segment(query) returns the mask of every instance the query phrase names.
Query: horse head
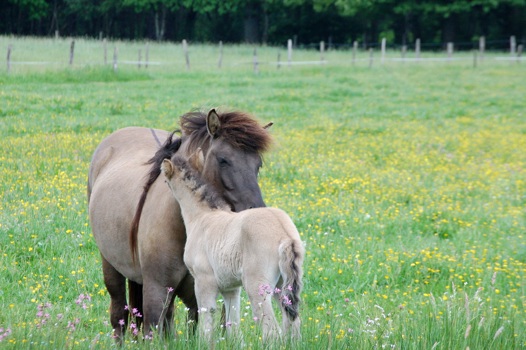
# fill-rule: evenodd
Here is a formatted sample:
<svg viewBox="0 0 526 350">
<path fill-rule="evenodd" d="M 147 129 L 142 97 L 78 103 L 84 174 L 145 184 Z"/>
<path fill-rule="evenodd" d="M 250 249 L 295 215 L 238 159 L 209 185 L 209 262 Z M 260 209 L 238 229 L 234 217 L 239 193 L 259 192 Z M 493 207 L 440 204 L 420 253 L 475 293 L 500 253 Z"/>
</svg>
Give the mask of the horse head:
<svg viewBox="0 0 526 350">
<path fill-rule="evenodd" d="M 219 114 L 213 109 L 206 115 L 206 125 L 207 141 L 201 142 L 200 146 L 195 148 L 188 160 L 193 167 L 199 172 L 204 180 L 215 188 L 219 195 L 225 199 L 233 211 L 241 211 L 246 209 L 265 206 L 258 183 L 258 174 L 262 164 L 261 153 L 269 147 L 271 140 L 270 136 L 266 130 L 271 124 L 264 127 L 260 126 L 256 121 L 245 114 L 238 112 Z M 183 122 L 183 134 L 186 126 Z"/>
</svg>

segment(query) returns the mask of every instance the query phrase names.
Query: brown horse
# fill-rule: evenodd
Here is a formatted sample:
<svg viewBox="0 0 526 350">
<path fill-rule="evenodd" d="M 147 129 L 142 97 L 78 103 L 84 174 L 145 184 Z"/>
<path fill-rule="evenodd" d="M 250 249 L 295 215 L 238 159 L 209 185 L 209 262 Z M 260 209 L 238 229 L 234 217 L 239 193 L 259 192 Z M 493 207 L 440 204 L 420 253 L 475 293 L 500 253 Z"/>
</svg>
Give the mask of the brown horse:
<svg viewBox="0 0 526 350">
<path fill-rule="evenodd" d="M 126 327 L 121 320 L 128 321 L 128 309 L 136 308 L 142 311 L 145 334 L 157 326 L 167 331 L 172 327 L 174 298 L 178 295 L 189 309 L 188 317 L 190 321 L 197 321 L 197 304 L 194 291 L 194 281 L 183 261 L 183 257 L 186 235 L 179 205 L 159 175 L 161 161 L 176 152 L 190 163 L 230 206 L 236 212 L 249 208 L 265 206 L 257 180 L 258 171 L 262 164 L 261 154 L 270 147 L 271 137 L 266 128 L 261 126 L 249 115 L 241 112 L 217 113 L 212 109 L 208 114 L 193 112 L 182 116 L 180 122 L 182 136 L 174 141 L 167 131 L 135 127 L 118 130 L 102 141 L 95 151 L 89 170 L 88 185 L 89 217 L 94 237 L 101 253 L 104 281 L 111 298 L 110 317 L 115 337 L 121 341 Z M 126 301 L 126 278 L 129 291 L 129 308 Z M 166 140 L 161 147 L 160 140 Z"/>
</svg>

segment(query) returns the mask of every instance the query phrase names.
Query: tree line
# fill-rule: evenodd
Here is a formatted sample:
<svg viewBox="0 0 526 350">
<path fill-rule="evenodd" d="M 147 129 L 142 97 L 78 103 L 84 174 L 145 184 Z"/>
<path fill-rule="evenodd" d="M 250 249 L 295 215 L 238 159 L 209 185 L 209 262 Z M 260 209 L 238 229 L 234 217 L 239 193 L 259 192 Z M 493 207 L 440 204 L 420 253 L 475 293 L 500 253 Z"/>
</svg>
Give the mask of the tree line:
<svg viewBox="0 0 526 350">
<path fill-rule="evenodd" d="M 198 42 L 232 42 L 282 44 L 293 37 L 298 44 L 325 41 L 330 45 L 347 44 L 357 41 L 365 45 L 375 45 L 384 37 L 389 42 L 410 45 L 418 38 L 424 43 L 443 43 L 450 42 L 471 43 L 481 36 L 485 36 L 487 44 L 496 43 L 512 35 L 516 36 L 519 43 L 526 40 L 526 0 L 423 0 L 215 0 L 3 0 L 0 4 L 0 33 L 9 35 L 106 37 L 115 39 L 179 41 L 183 39 Z"/>
</svg>

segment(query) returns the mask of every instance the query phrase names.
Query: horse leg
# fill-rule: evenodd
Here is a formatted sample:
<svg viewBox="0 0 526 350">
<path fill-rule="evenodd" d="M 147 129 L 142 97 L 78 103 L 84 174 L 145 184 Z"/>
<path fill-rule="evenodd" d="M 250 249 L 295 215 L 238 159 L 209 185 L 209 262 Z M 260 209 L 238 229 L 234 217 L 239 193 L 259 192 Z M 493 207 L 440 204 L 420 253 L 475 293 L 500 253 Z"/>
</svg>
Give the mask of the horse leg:
<svg viewBox="0 0 526 350">
<path fill-rule="evenodd" d="M 170 330 L 166 328 L 169 327 L 171 323 L 167 318 L 168 314 L 173 315 L 170 309 L 173 308 L 173 293 L 170 293 L 166 287 L 160 284 L 155 281 L 144 279 L 143 292 L 144 323 L 144 327 L 143 331 L 145 335 L 149 335 L 151 331 L 156 329 L 159 324 L 159 331 L 165 334 Z"/>
<path fill-rule="evenodd" d="M 226 316 L 226 321 L 224 325 L 228 336 L 236 335 L 234 336 L 240 335 L 239 329 L 240 321 L 240 294 L 241 288 L 235 288 L 237 289 L 230 290 L 226 292 L 222 292 L 224 300 L 224 305 L 223 310 L 225 310 Z"/>
<path fill-rule="evenodd" d="M 194 280 L 191 274 L 187 272 L 187 274 L 181 282 L 179 286 L 176 291 L 176 295 L 183 301 L 188 310 L 187 318 L 187 322 L 190 334 L 194 335 L 196 330 L 198 319 L 198 307 L 197 300 L 195 294 L 194 284 Z"/>
<path fill-rule="evenodd" d="M 128 279 L 129 308 L 129 310 L 134 310 L 141 315 L 143 314 L 143 300 L 142 285 L 139 284 Z M 142 316 L 140 317 L 135 317 L 135 322 L 137 326 L 137 329 L 140 329 L 141 325 L 143 322 Z"/>
<path fill-rule="evenodd" d="M 102 256 L 102 265 L 104 280 L 107 289 L 111 299 L 110 308 L 110 321 L 114 331 L 114 336 L 117 342 L 121 345 L 128 321 L 128 311 L 126 308 L 126 278 L 121 274 Z"/>
</svg>

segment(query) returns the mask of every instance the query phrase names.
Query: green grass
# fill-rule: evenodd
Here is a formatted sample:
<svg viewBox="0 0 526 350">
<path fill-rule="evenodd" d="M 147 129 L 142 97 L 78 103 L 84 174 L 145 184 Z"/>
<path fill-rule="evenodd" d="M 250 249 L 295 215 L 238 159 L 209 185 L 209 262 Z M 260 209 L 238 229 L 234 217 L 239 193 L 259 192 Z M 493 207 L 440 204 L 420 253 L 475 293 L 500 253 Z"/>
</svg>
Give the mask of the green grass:
<svg viewBox="0 0 526 350">
<path fill-rule="evenodd" d="M 252 59 L 252 46 L 225 47 L 224 69 L 217 69 L 217 48 L 204 45 L 191 46 L 192 68 L 186 71 L 180 45 L 150 43 L 150 60 L 172 63 L 139 70 L 131 65 L 121 65 L 116 75 L 110 67 L 82 62 L 82 47 L 92 45 L 85 55 L 93 55 L 98 42 L 78 40 L 79 60 L 74 66 L 16 66 L 9 75 L 0 72 L 0 314 L 0 346 L 10 348 L 107 348 L 113 346 L 108 312 L 109 298 L 103 284 L 98 252 L 87 219 L 86 178 L 91 154 L 102 138 L 118 128 L 131 125 L 176 129 L 179 115 L 196 108 L 220 107 L 247 110 L 263 123 L 274 121 L 275 146 L 266 156 L 259 181 L 267 204 L 285 209 L 296 223 L 307 248 L 302 311 L 302 342 L 298 348 L 490 349 L 519 349 L 526 346 L 525 288 L 526 256 L 526 119 L 524 107 L 526 64 L 493 62 L 489 53 L 485 63 L 473 70 L 470 61 L 439 62 L 418 64 L 387 63 L 369 68 L 364 60 L 352 66 L 349 52 L 328 52 L 326 65 L 282 67 L 261 64 L 259 75 L 253 74 L 251 64 L 235 64 Z M 25 49 L 41 44 L 42 59 L 67 62 L 69 41 L 0 38 L 1 48 L 11 42 L 20 58 Z M 184 308 L 180 304 L 176 316 L 178 338 L 166 341 L 169 348 L 205 347 L 201 341 L 188 336 Z M 244 297 L 241 328 L 247 348 L 263 348 Z M 124 348 L 158 348 L 162 339 L 136 344 L 129 336 Z M 123 43 L 120 54 L 134 60 L 140 43 Z M 258 49 L 261 60 L 274 61 L 279 49 L 267 47 Z M 313 51 L 295 52 L 295 59 L 314 60 L 319 55 Z M 217 348 L 241 347 L 238 340 L 219 340 Z M 81 294 L 90 294 L 90 300 L 78 300 Z M 37 60 L 27 55 L 19 60 Z"/>
</svg>

